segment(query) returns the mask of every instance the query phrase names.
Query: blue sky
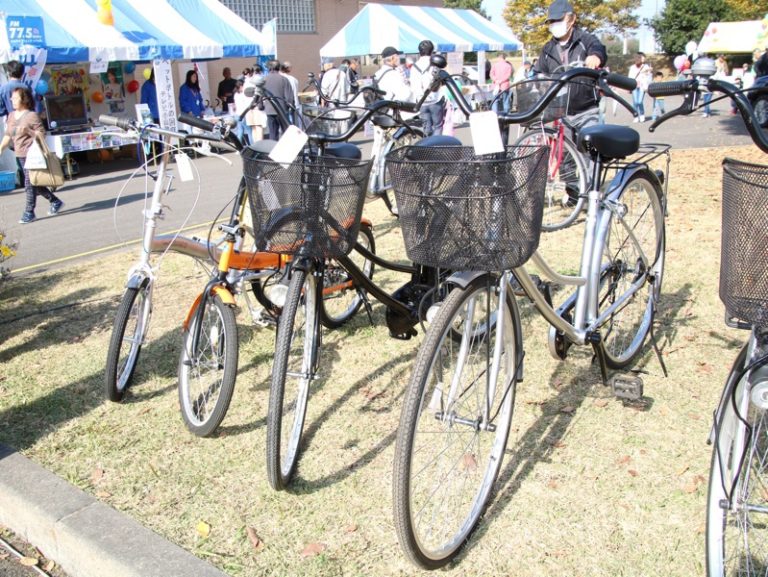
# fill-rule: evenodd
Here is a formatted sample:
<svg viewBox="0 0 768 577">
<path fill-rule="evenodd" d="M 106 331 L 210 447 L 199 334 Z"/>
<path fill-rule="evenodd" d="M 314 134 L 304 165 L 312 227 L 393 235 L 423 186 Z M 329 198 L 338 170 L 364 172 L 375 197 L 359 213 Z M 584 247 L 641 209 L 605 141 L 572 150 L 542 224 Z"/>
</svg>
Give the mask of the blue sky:
<svg viewBox="0 0 768 577">
<path fill-rule="evenodd" d="M 494 22 L 503 23 L 503 19 L 501 16 L 503 9 L 507 2 L 507 0 L 483 0 L 482 5 L 485 10 L 491 17 Z M 661 10 L 664 4 L 664 0 L 642 0 L 642 5 L 637 14 L 645 18 L 653 16 L 656 10 Z M 548 0 L 542 0 L 546 2 Z"/>
</svg>

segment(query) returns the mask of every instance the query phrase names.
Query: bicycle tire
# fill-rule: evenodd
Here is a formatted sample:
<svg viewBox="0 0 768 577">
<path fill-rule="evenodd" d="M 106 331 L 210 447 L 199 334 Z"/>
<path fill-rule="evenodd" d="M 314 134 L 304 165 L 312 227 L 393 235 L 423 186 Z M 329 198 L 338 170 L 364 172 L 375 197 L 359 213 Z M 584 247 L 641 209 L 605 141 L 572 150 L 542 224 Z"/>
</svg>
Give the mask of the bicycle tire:
<svg viewBox="0 0 768 577">
<path fill-rule="evenodd" d="M 585 198 L 588 192 L 589 177 L 587 161 L 570 138 L 564 134 L 562 159 L 553 159 L 551 151 L 550 158 L 542 224 L 542 231 L 556 231 L 567 227 L 574 223 L 585 205 Z M 513 146 L 550 146 L 552 151 L 553 142 L 557 139 L 557 131 L 550 127 L 540 127 L 525 133 L 515 142 Z"/>
<path fill-rule="evenodd" d="M 151 306 L 150 285 L 148 279 L 138 288 L 127 288 L 123 294 L 119 307 L 116 314 L 108 349 L 105 373 L 104 389 L 106 398 L 114 402 L 119 402 L 123 399 L 135 371 L 151 315 Z"/>
<path fill-rule="evenodd" d="M 189 325 L 182 338 L 183 345 L 180 357 L 178 375 L 178 391 L 180 407 L 184 422 L 188 429 L 197 436 L 206 437 L 214 433 L 224 419 L 233 395 L 237 373 L 238 357 L 238 332 L 234 310 L 223 302 L 217 295 L 211 295 L 206 301 L 206 308 L 202 315 L 202 325 L 199 334 L 199 342 L 194 343 L 196 323 L 198 323 L 197 310 L 194 311 Z"/>
<path fill-rule="evenodd" d="M 313 273 L 293 269 L 285 304 L 279 321 L 269 398 L 266 451 L 268 480 L 273 490 L 283 490 L 290 484 L 297 466 L 310 386 L 316 370 L 320 335 L 316 279 Z M 286 382 L 289 378 L 296 386 L 286 398 Z"/>
<path fill-rule="evenodd" d="M 374 198 L 382 196 L 388 193 L 392 188 L 386 165 L 386 155 L 393 150 L 406 146 L 412 145 L 416 143 L 424 137 L 423 133 L 419 128 L 412 127 L 411 131 L 405 131 L 398 137 L 394 136 L 390 138 L 382 145 L 379 157 L 375 159 L 370 173 L 367 194 L 369 198 Z"/>
<path fill-rule="evenodd" d="M 363 302 L 363 297 L 360 293 L 363 289 L 355 284 L 347 271 L 334 259 L 329 259 L 325 267 L 323 277 L 323 296 L 320 309 L 320 321 L 323 326 L 330 329 L 339 328 L 351 320 L 359 310 Z M 375 255 L 375 241 L 371 227 L 364 225 L 360 228 L 357 242 Z M 374 263 L 354 250 L 349 256 L 365 274 L 367 278 L 372 279 L 374 271 Z"/>
<path fill-rule="evenodd" d="M 489 501 L 505 450 L 512 417 L 516 384 L 517 339 L 519 318 L 509 290 L 507 297 L 502 359 L 489 415 L 496 416 L 483 423 L 482 418 L 487 396 L 478 384 L 486 382 L 487 371 L 498 335 L 498 297 L 492 275 L 482 275 L 463 288 L 455 288 L 441 305 L 424 338 L 407 388 L 396 441 L 393 474 L 393 498 L 394 518 L 399 542 L 405 554 L 414 564 L 427 569 L 439 568 L 451 560 L 470 536 Z M 448 401 L 451 392 L 440 383 L 455 383 L 453 404 Z M 458 344 L 453 335 L 457 330 L 466 336 Z M 461 367 L 448 365 L 459 358 L 464 360 Z M 489 423 L 495 425 L 495 432 L 482 430 Z M 468 314 L 472 314 L 471 326 L 466 324 Z M 467 495 L 458 495 L 464 489 Z"/>
<path fill-rule="evenodd" d="M 764 491 L 766 481 L 764 464 L 768 453 L 766 442 L 766 413 L 758 409 L 750 402 L 750 407 L 745 418 L 752 428 L 749 444 L 740 445 L 738 440 L 747 441 L 747 427 L 739 418 L 732 402 L 734 391 L 737 401 L 741 398 L 746 379 L 735 380 L 747 362 L 748 345 L 744 345 L 736 359 L 726 381 L 715 427 L 716 434 L 713 445 L 708 488 L 706 538 L 707 576 L 714 577 L 737 575 L 747 577 L 765 574 L 768 563 L 765 546 L 768 529 L 764 522 L 750 523 L 750 504 L 768 508 L 768 498 Z M 741 490 L 733 498 L 734 510 L 724 506 L 727 502 L 726 486 L 730 492 L 737 487 Z M 761 543 L 755 550 L 760 557 L 755 557 L 749 545 L 756 539 Z M 746 459 L 739 470 L 742 455 L 746 449 Z"/>
<path fill-rule="evenodd" d="M 620 217 L 616 211 L 611 216 L 601 250 L 603 257 L 601 270 L 605 271 L 598 297 L 598 313 L 620 298 L 632 284 L 642 276 L 648 281 L 645 287 L 641 287 L 628 301 L 611 314 L 601 328 L 601 345 L 607 365 L 612 369 L 623 369 L 630 365 L 641 349 L 652 323 L 663 277 L 665 242 L 664 215 L 662 205 L 662 191 L 655 177 L 647 171 L 639 171 L 629 178 L 617 200 L 624 214 Z M 648 265 L 642 262 L 641 254 L 647 255 Z M 629 226 L 632 231 L 631 235 L 626 231 Z M 638 242 L 632 242 L 633 236 Z"/>
</svg>

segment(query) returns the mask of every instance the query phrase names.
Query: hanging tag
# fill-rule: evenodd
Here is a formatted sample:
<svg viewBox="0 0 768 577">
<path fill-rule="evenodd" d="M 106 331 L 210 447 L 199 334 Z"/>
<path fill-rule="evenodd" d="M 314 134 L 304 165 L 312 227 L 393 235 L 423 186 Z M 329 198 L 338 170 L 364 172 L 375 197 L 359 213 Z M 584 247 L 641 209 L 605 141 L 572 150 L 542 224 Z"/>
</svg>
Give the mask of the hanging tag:
<svg viewBox="0 0 768 577">
<path fill-rule="evenodd" d="M 102 60 L 101 58 L 97 58 L 97 60 L 90 62 L 90 69 L 89 74 L 97 74 L 106 73 L 108 69 L 109 61 L 107 60 Z"/>
<path fill-rule="evenodd" d="M 504 148 L 501 137 L 497 114 L 493 111 L 474 112 L 470 116 L 470 126 L 472 139 L 474 150 L 477 155 L 489 154 L 503 152 Z"/>
<path fill-rule="evenodd" d="M 305 145 L 308 140 L 307 134 L 294 125 L 290 125 L 269 154 L 269 158 L 280 164 L 285 165 L 289 164 L 294 161 Z"/>
<path fill-rule="evenodd" d="M 191 163 L 189 156 L 186 153 L 180 152 L 175 154 L 175 158 L 178 170 L 179 176 L 182 182 L 186 182 L 190 181 L 194 179 Z"/>
</svg>

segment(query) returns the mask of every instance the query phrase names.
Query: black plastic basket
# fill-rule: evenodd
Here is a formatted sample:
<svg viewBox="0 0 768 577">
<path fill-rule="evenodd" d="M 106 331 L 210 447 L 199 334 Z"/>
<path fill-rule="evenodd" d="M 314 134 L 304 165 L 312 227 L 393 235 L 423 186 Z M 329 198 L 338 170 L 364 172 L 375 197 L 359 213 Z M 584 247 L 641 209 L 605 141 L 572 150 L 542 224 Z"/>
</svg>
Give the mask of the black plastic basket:
<svg viewBox="0 0 768 577">
<path fill-rule="evenodd" d="M 333 258 L 349 254 L 354 246 L 359 230 L 371 161 L 350 160 L 328 156 L 315 157 L 285 165 L 279 164 L 248 149 L 243 155 L 244 173 L 253 220 L 254 234 L 258 250 L 286 254 L 298 254 L 319 258 Z"/>
<path fill-rule="evenodd" d="M 407 255 L 414 263 L 456 270 L 500 271 L 520 266 L 532 255 L 538 245 L 541 229 L 549 149 L 545 147 L 507 147 L 503 153 L 478 156 L 470 147 L 428 147 L 410 146 L 392 151 L 386 158 L 392 179 Z"/>
<path fill-rule="evenodd" d="M 720 297 L 731 317 L 759 326 L 768 326 L 768 238 L 768 166 L 757 165 L 726 158 L 723 163 L 722 239 L 720 277 Z"/>
</svg>

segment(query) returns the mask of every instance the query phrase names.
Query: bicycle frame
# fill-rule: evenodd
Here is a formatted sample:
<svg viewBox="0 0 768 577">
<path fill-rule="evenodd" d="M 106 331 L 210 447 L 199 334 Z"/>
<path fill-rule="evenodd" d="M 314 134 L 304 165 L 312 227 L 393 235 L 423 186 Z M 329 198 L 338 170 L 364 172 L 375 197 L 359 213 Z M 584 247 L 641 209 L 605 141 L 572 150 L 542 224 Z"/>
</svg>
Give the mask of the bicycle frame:
<svg viewBox="0 0 768 577">
<path fill-rule="evenodd" d="M 584 345 L 589 338 L 606 320 L 648 281 L 642 276 L 630 286 L 628 290 L 598 316 L 598 295 L 603 271 L 601 267 L 602 258 L 601 249 L 606 238 L 611 218 L 616 217 L 621 218 L 617 213 L 618 201 L 626 184 L 635 173 L 649 170 L 645 164 L 636 164 L 622 170 L 612 182 L 606 194 L 592 186 L 588 194 L 587 219 L 578 277 L 556 274 L 537 251 L 530 259 L 548 278 L 562 284 L 575 286 L 576 290 L 557 311 L 549 304 L 524 266 L 516 268 L 513 272 L 520 285 L 542 315 L 554 328 L 561 332 L 574 344 Z M 604 169 L 599 158 L 595 163 L 592 182 L 599 182 L 598 177 Z M 560 313 L 574 305 L 573 323 L 569 323 Z M 630 237 L 642 254 L 641 248 L 630 231 Z M 646 266 L 651 266 L 648 255 L 642 255 Z"/>
</svg>

